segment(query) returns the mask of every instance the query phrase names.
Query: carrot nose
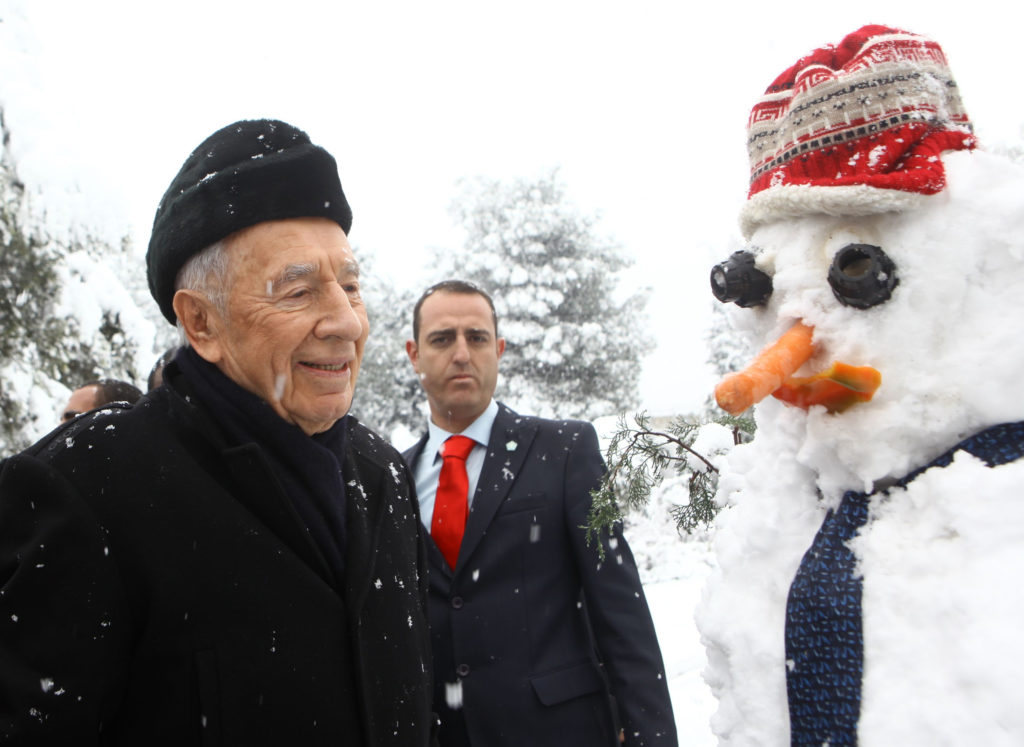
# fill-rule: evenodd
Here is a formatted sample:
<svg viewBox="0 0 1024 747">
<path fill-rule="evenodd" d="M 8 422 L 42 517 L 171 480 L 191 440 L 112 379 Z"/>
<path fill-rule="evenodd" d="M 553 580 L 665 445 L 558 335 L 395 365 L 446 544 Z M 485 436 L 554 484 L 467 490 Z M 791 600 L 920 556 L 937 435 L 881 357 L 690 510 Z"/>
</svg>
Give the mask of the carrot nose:
<svg viewBox="0 0 1024 747">
<path fill-rule="evenodd" d="M 721 408 L 733 415 L 743 412 L 775 391 L 812 356 L 814 349 L 812 341 L 814 328 L 798 321 L 772 344 L 760 352 L 746 369 L 726 376 L 715 389 L 716 401 Z"/>
</svg>

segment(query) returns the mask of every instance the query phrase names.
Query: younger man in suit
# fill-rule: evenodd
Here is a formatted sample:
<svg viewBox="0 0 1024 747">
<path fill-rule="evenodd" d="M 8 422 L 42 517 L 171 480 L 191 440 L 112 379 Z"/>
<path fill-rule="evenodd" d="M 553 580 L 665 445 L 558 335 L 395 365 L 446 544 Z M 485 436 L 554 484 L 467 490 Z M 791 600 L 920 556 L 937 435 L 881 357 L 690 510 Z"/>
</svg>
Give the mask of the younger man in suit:
<svg viewBox="0 0 1024 747">
<path fill-rule="evenodd" d="M 431 414 L 427 433 L 404 456 L 414 472 L 423 523 L 429 531 L 429 614 L 435 670 L 434 702 L 441 719 L 440 740 L 442 747 L 677 745 L 677 738 L 662 658 L 633 557 L 619 529 L 605 539 L 605 558 L 587 544 L 584 529 L 591 503 L 590 491 L 598 485 L 605 470 L 594 429 L 589 423 L 520 416 L 492 399 L 505 342 L 497 333 L 497 318 L 491 297 L 472 284 L 449 279 L 428 289 L 414 306 L 413 338 L 405 346 L 427 396 Z"/>
</svg>

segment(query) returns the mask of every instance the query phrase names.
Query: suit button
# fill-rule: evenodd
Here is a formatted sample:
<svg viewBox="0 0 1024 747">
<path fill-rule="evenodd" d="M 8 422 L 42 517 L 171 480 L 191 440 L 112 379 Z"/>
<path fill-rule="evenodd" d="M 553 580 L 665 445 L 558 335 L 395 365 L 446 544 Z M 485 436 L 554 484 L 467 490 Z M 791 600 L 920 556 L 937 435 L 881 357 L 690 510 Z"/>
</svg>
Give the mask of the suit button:
<svg viewBox="0 0 1024 747">
<path fill-rule="evenodd" d="M 457 610 L 463 608 L 464 601 L 462 597 L 456 596 L 451 599 L 450 602 L 452 608 Z"/>
<path fill-rule="evenodd" d="M 462 678 L 467 677 L 470 671 L 470 667 L 466 664 L 459 664 L 456 668 L 456 674 Z"/>
</svg>

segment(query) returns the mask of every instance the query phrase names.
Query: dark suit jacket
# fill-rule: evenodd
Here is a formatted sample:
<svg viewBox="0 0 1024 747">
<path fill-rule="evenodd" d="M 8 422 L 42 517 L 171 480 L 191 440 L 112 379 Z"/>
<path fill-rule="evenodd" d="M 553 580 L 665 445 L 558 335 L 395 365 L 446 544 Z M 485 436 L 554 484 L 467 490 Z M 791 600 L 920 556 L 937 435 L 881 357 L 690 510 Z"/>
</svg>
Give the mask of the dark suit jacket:
<svg viewBox="0 0 1024 747">
<path fill-rule="evenodd" d="M 344 579 L 338 583 L 256 445 L 228 446 L 204 411 L 177 390 L 173 363 L 166 370 L 171 382 L 131 407 L 116 407 L 82 416 L 23 453 L 0 463 L 0 742 L 21 745 L 360 745 L 426 746 L 431 723 L 429 643 L 425 611 L 425 561 L 418 517 L 407 472 L 397 452 L 361 425 L 351 422 L 343 462 L 347 484 L 348 539 Z"/>
<path fill-rule="evenodd" d="M 565 747 L 618 744 L 617 727 L 624 727 L 628 745 L 676 745 L 676 731 L 658 642 L 633 558 L 620 529 L 604 540 L 606 555 L 601 561 L 596 546 L 587 546 L 584 529 L 591 504 L 590 490 L 597 486 L 605 470 L 596 434 L 590 423 L 523 417 L 500 405 L 454 573 L 432 541 L 428 542 L 430 626 L 435 668 L 434 700 L 442 722 L 440 735 L 442 745 Z M 427 437 L 403 454 L 410 465 L 416 463 Z"/>
</svg>

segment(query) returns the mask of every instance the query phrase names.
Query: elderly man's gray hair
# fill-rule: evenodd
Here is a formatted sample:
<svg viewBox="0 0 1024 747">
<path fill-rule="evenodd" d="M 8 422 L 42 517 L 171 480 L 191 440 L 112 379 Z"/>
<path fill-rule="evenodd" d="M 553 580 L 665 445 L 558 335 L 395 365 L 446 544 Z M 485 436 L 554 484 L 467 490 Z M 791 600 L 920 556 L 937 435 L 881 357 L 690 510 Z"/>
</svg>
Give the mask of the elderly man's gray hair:
<svg viewBox="0 0 1024 747">
<path fill-rule="evenodd" d="M 225 316 L 227 308 L 229 256 L 226 239 L 222 239 L 208 246 L 187 260 L 177 275 L 175 282 L 175 291 L 183 289 L 196 291 L 205 295 L 221 316 Z M 188 343 L 180 318 L 176 323 L 182 342 L 187 345 Z"/>
</svg>

